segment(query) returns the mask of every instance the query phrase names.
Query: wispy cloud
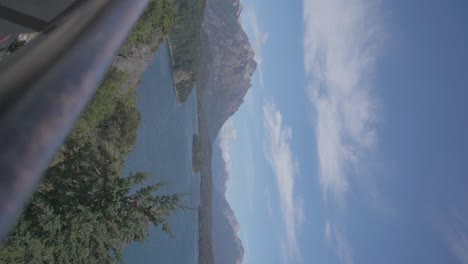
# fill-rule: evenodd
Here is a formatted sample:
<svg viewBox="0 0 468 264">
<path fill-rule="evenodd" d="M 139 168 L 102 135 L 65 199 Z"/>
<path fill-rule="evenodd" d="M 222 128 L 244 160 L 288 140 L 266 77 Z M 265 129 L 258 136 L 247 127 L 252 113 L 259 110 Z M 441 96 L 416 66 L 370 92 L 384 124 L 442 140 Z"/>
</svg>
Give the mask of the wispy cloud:
<svg viewBox="0 0 468 264">
<path fill-rule="evenodd" d="M 223 158 L 226 164 L 226 170 L 229 176 L 233 175 L 232 166 L 232 156 L 231 158 L 232 151 L 231 149 L 233 144 L 235 144 L 237 137 L 237 131 L 236 127 L 232 118 L 229 118 L 225 123 L 221 129 L 219 133 L 219 145 L 221 149 Z M 242 172 L 247 180 L 245 183 L 245 189 L 247 196 L 248 204 L 250 209 L 254 209 L 255 198 L 255 184 L 256 186 L 255 177 L 255 164 L 253 155 L 253 151 L 248 149 L 249 147 L 245 150 L 245 160 L 243 164 L 243 172 Z"/>
<path fill-rule="evenodd" d="M 460 264 L 468 264 L 468 214 L 463 214 L 461 210 L 453 210 L 452 214 L 449 214 L 450 219 L 444 219 L 444 223 L 440 225 L 443 235 L 450 248 L 453 253 L 458 259 Z"/>
<path fill-rule="evenodd" d="M 264 144 L 265 156 L 271 167 L 276 179 L 283 219 L 285 226 L 284 230 L 286 238 L 284 245 L 285 256 L 289 263 L 302 261 L 302 257 L 299 246 L 298 239 L 298 234 L 305 219 L 303 209 L 303 203 L 301 199 L 295 195 L 295 181 L 298 171 L 298 163 L 294 157 L 291 149 L 290 142 L 292 135 L 292 129 L 284 124 L 282 115 L 273 102 L 266 102 L 263 107 L 264 121 L 264 126 L 266 135 Z"/>
<path fill-rule="evenodd" d="M 303 5 L 304 27 L 304 65 L 308 83 L 306 91 L 316 113 L 316 137 L 319 162 L 319 177 L 325 201 L 329 206 L 334 205 L 341 207 L 346 206 L 346 196 L 350 188 L 349 176 L 356 173 L 356 169 L 366 155 L 374 150 L 378 139 L 375 125 L 378 120 L 376 103 L 376 99 L 372 94 L 372 82 L 375 65 L 383 39 L 384 33 L 379 20 L 379 1 L 369 0 L 304 0 Z M 329 239 L 335 247 L 341 260 L 346 263 L 351 263 L 350 246 L 339 226 L 328 224 L 325 230 L 328 234 Z"/>
<path fill-rule="evenodd" d="M 351 247 L 346 236 L 345 235 L 344 231 L 341 226 L 334 224 L 327 220 L 325 227 L 325 239 L 329 245 L 335 245 L 337 253 L 340 259 L 345 263 L 352 264 L 353 262 L 353 252 Z"/>
<path fill-rule="evenodd" d="M 363 154 L 373 148 L 377 140 L 376 130 L 374 125 L 376 120 L 376 105 L 371 90 L 372 73 L 380 44 L 382 32 L 378 22 L 375 17 L 376 1 L 366 0 L 305 0 L 304 8 L 305 37 L 304 41 L 305 61 L 305 69 L 308 80 L 307 92 L 310 100 L 316 109 L 317 117 L 316 131 L 320 168 L 320 178 L 325 194 L 329 192 L 336 198 L 341 200 L 348 189 L 348 180 L 344 171 L 346 167 L 355 164 Z"/>
<path fill-rule="evenodd" d="M 229 118 L 225 123 L 219 132 L 220 146 L 222 153 L 223 158 L 226 163 L 226 168 L 229 174 L 231 176 L 232 168 L 231 149 L 231 145 L 234 143 L 237 138 L 237 131 L 234 125 L 232 118 Z"/>
<path fill-rule="evenodd" d="M 242 261 L 243 263 L 247 264 L 251 263 L 251 258 L 250 247 L 249 240 L 245 237 L 248 237 L 244 235 L 241 237 L 244 237 L 243 241 L 244 249 L 244 255 Z"/>
<path fill-rule="evenodd" d="M 264 75 L 262 66 L 263 60 L 263 53 L 262 51 L 264 46 L 267 42 L 268 37 L 268 33 L 263 31 L 259 23 L 258 23 L 256 14 L 253 9 L 246 9 L 246 20 L 247 26 L 251 29 L 252 33 L 252 37 L 251 41 L 252 43 L 252 47 L 255 53 L 254 60 L 258 63 L 257 70 L 259 75 L 259 79 L 261 88 L 264 88 Z"/>
</svg>

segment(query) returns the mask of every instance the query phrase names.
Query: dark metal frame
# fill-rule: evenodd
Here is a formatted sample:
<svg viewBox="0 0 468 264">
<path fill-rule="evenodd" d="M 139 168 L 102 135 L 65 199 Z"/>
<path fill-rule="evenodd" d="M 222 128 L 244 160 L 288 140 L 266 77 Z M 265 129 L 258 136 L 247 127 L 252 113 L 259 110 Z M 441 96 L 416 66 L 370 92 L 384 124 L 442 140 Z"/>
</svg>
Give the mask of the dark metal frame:
<svg viewBox="0 0 468 264">
<path fill-rule="evenodd" d="M 74 11 L 69 10 L 46 28 L 42 34 L 21 50 L 7 58 L 0 66 L 0 241 L 4 239 L 11 225 L 16 219 L 40 180 L 42 175 L 55 153 L 70 131 L 75 121 L 96 89 L 126 37 L 140 16 L 149 0 L 93 0 L 80 4 Z"/>
<path fill-rule="evenodd" d="M 49 23 L 45 21 L 29 15 L 10 8 L 5 6 L 0 5 L 0 18 L 25 27 L 32 29 L 36 31 L 41 31 L 43 30 L 47 27 Z"/>
</svg>

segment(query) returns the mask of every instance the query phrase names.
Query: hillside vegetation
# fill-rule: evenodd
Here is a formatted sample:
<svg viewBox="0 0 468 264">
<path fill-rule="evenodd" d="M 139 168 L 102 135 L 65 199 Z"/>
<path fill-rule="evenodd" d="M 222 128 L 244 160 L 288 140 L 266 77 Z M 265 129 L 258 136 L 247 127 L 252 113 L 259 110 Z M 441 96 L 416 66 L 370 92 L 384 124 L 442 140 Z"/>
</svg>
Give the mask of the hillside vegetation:
<svg viewBox="0 0 468 264">
<path fill-rule="evenodd" d="M 142 16 L 128 37 L 126 42 L 119 53 L 122 55 L 129 55 L 132 48 L 141 48 L 141 46 L 153 44 L 158 42 L 158 38 L 160 34 L 165 35 L 169 34 L 174 25 L 177 12 L 177 5 L 175 0 L 151 0 Z"/>
<path fill-rule="evenodd" d="M 174 83 L 177 91 L 177 95 L 179 103 L 185 102 L 188 98 L 193 88 L 198 69 L 200 45 L 200 30 L 205 9 L 206 0 L 179 0 L 178 3 L 177 15 L 175 18 L 175 25 L 169 36 L 171 46 L 173 53 L 173 63 Z"/>
</svg>

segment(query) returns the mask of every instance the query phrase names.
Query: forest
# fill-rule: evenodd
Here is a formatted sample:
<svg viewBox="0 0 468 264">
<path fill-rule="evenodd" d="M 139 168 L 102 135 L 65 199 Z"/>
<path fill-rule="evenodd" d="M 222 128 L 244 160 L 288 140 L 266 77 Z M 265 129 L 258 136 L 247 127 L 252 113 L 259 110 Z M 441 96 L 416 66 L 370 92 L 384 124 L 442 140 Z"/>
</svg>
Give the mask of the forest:
<svg viewBox="0 0 468 264">
<path fill-rule="evenodd" d="M 170 43 L 173 53 L 173 59 L 174 81 L 177 92 L 179 104 L 185 102 L 188 98 L 193 89 L 197 75 L 197 71 L 199 63 L 200 41 L 200 33 L 206 2 L 206 0 L 179 0 L 178 3 L 177 13 L 174 26 L 169 36 Z"/>
</svg>

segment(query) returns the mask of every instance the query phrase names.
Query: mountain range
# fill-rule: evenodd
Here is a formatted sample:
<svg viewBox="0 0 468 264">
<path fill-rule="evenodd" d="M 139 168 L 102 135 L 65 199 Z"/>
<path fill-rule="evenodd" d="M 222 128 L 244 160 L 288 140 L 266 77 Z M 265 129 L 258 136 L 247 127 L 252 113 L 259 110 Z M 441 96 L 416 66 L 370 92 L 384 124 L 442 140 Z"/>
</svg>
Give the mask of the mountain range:
<svg viewBox="0 0 468 264">
<path fill-rule="evenodd" d="M 200 251 L 203 256 L 203 261 L 207 262 L 206 256 L 212 256 L 206 253 L 207 249 L 213 251 L 214 263 L 231 264 L 237 264 L 242 263 L 244 252 L 243 244 L 238 235 L 240 227 L 233 211 L 226 197 L 227 183 L 229 175 L 226 169 L 226 163 L 223 158 L 221 149 L 216 141 L 219 132 L 224 124 L 240 107 L 246 94 L 251 86 L 251 77 L 257 66 L 254 60 L 254 54 L 247 35 L 241 25 L 239 18 L 242 11 L 242 6 L 239 0 L 207 0 L 206 7 L 201 29 L 199 66 L 197 80 L 197 89 L 200 108 L 204 109 L 204 117 L 209 136 L 206 137 L 213 143 L 210 163 L 213 170 L 209 173 L 202 173 L 201 184 L 211 185 L 213 190 L 211 196 L 213 234 L 201 234 L 204 248 Z M 208 249 L 206 245 L 206 239 L 212 239 L 212 245 Z M 210 210 L 203 210 L 204 213 Z"/>
<path fill-rule="evenodd" d="M 238 0 L 207 0 L 204 18 L 202 26 L 202 32 L 207 37 L 201 38 L 201 66 L 209 67 L 208 72 L 209 77 L 200 88 L 203 92 L 203 101 L 211 137 L 214 142 L 219 131 L 228 118 L 235 113 L 243 102 L 243 99 L 251 85 L 251 77 L 255 70 L 257 65 L 254 59 L 254 53 L 252 49 L 247 35 L 240 24 L 239 17 L 243 8 Z"/>
</svg>

